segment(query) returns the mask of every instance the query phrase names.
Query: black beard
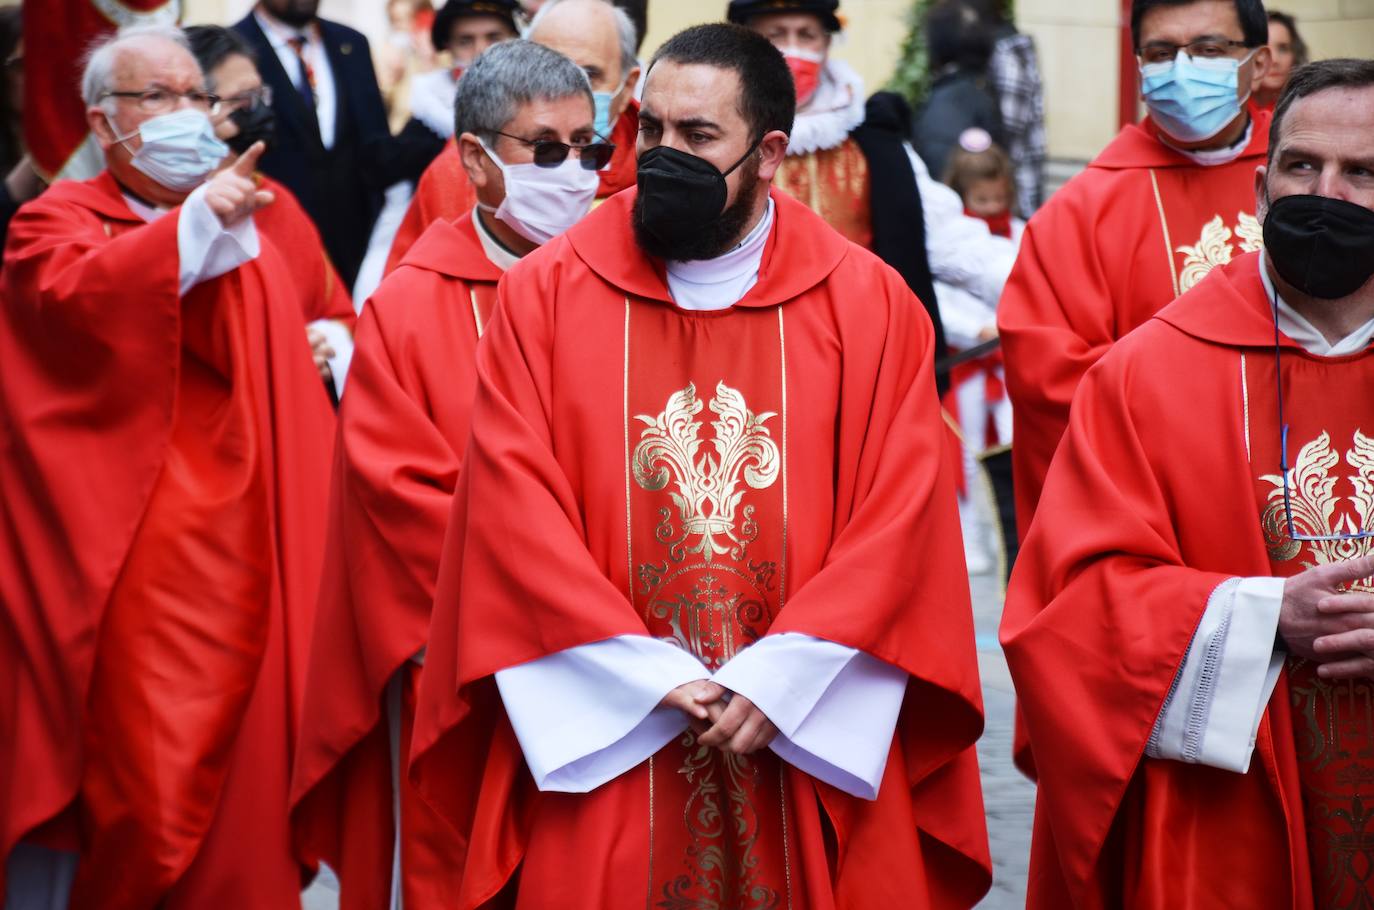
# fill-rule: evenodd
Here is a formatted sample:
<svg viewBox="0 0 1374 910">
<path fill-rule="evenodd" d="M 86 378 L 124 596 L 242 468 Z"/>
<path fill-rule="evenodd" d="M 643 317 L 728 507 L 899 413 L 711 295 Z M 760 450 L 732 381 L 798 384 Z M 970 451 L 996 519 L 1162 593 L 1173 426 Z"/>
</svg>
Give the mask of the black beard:
<svg viewBox="0 0 1374 910">
<path fill-rule="evenodd" d="M 295 28 L 304 28 L 316 19 L 318 12 L 318 0 L 285 0 L 285 2 L 264 4 L 272 15 L 284 23 Z M 274 10 L 274 6 L 281 8 Z"/>
<path fill-rule="evenodd" d="M 755 191 L 759 182 L 757 158 L 752 159 L 741 166 L 739 186 L 735 201 L 727 206 L 722 213 L 696 236 L 688 240 L 676 243 L 665 242 L 649 232 L 642 223 L 641 195 L 636 197 L 632 215 L 632 221 L 636 242 L 640 249 L 650 256 L 670 261 L 685 261 L 714 259 L 727 252 L 739 243 L 751 217 Z"/>
</svg>

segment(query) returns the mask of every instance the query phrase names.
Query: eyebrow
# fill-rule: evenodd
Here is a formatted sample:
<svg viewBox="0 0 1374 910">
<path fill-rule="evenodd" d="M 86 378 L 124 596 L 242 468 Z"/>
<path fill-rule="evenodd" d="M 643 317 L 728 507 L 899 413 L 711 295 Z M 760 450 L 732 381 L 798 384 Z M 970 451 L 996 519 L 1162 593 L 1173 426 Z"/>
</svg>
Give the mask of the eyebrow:
<svg viewBox="0 0 1374 910">
<path fill-rule="evenodd" d="M 1190 38 L 1183 46 L 1204 41 L 1209 41 L 1222 42 L 1244 40 L 1234 38 L 1224 34 L 1210 33 Z M 1172 45 L 1176 43 L 1174 42 L 1162 39 L 1157 39 L 1149 41 L 1143 42 L 1141 46 L 1146 47 L 1153 45 Z"/>
<path fill-rule="evenodd" d="M 1303 147 L 1295 145 L 1291 146 L 1281 146 L 1277 156 L 1279 162 L 1290 161 L 1294 159 L 1320 160 L 1326 157 L 1321 153 Z M 1374 157 L 1338 158 L 1342 165 L 1352 164 L 1369 169 L 1374 170 Z"/>
</svg>

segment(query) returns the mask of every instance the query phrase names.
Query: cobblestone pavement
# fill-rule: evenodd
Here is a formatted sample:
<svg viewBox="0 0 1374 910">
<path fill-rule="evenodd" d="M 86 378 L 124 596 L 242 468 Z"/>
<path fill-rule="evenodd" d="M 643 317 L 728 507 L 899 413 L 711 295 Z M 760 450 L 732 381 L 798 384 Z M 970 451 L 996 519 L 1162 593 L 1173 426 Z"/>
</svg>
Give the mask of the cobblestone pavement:
<svg viewBox="0 0 1374 910">
<path fill-rule="evenodd" d="M 1000 586 L 992 574 L 973 577 L 974 614 L 987 720 L 985 733 L 978 746 L 994 868 L 994 883 L 991 892 L 979 906 L 980 910 L 1015 910 L 1023 907 L 1034 795 L 1034 787 L 1012 766 L 1011 751 L 1014 700 L 1011 682 L 996 636 L 1002 603 Z M 326 871 L 303 896 L 303 910 L 338 910 L 337 881 Z"/>
</svg>

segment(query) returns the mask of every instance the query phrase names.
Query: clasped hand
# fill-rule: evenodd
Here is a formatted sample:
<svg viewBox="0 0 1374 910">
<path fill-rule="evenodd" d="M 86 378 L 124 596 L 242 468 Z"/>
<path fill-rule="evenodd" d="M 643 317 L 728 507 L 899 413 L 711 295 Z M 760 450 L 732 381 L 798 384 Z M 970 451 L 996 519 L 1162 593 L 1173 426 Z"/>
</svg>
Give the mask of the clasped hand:
<svg viewBox="0 0 1374 910">
<path fill-rule="evenodd" d="M 1327 679 L 1343 679 L 1374 676 L 1374 594 L 1344 589 L 1350 583 L 1374 575 L 1374 556 L 1367 556 L 1343 562 L 1317 566 L 1288 579 L 1285 584 L 1278 631 L 1291 654 L 1318 662 L 1318 676 Z"/>
<path fill-rule="evenodd" d="M 762 711 L 747 698 L 708 680 L 702 679 L 679 686 L 662 699 L 660 706 L 675 708 L 687 715 L 701 745 L 740 755 L 748 755 L 767 747 L 779 731 Z"/>
</svg>

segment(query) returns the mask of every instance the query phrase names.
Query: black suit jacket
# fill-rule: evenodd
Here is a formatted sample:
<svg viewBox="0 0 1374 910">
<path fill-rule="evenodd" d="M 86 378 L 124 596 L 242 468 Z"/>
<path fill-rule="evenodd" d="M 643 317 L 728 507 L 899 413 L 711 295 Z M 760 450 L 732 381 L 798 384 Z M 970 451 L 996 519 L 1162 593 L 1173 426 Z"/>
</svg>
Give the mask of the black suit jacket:
<svg viewBox="0 0 1374 910">
<path fill-rule="evenodd" d="M 334 80 L 337 98 L 335 140 L 331 149 L 325 149 L 315 117 L 255 18 L 251 13 L 233 27 L 254 48 L 261 77 L 272 89 L 277 131 L 260 163 L 262 171 L 287 186 L 298 198 L 319 229 L 329 256 L 350 288 L 357 276 L 386 187 L 401 179 L 416 179 L 425 166 L 391 136 L 367 41 L 361 33 L 338 23 L 317 20 Z"/>
</svg>

